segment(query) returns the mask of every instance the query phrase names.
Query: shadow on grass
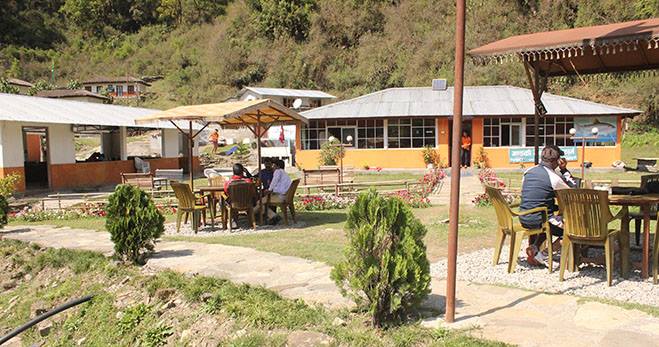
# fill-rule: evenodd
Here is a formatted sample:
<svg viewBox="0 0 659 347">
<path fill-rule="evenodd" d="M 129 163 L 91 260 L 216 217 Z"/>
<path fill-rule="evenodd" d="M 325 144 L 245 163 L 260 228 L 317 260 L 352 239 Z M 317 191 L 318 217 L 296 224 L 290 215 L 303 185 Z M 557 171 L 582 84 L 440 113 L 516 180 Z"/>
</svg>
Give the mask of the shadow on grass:
<svg viewBox="0 0 659 347">
<path fill-rule="evenodd" d="M 289 222 L 291 222 L 291 229 L 301 229 L 310 227 L 314 227 L 323 225 L 336 224 L 345 222 L 347 218 L 347 213 L 342 210 L 337 210 L 333 211 L 312 211 L 296 212 L 296 218 L 298 222 L 302 222 L 303 226 L 295 226 L 292 222 L 289 217 Z M 286 228 L 286 225 L 282 222 L 278 225 Z"/>
</svg>

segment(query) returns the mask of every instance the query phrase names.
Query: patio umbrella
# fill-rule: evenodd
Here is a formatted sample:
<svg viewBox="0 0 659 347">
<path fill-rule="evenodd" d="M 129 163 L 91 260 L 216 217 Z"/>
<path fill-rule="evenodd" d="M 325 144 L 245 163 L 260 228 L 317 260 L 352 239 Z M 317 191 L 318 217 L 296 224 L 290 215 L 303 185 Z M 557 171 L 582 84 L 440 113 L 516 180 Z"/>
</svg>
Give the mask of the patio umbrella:
<svg viewBox="0 0 659 347">
<path fill-rule="evenodd" d="M 187 136 L 189 144 L 190 184 L 193 188 L 192 148 L 195 137 L 210 124 L 217 124 L 224 127 L 246 127 L 257 137 L 257 160 L 260 169 L 261 163 L 261 138 L 273 124 L 290 124 L 309 123 L 304 117 L 277 102 L 270 99 L 252 100 L 238 101 L 208 104 L 181 106 L 136 119 L 136 123 L 148 123 L 156 121 L 169 121 L 176 126 L 179 131 Z M 187 132 L 177 125 L 177 121 L 188 121 L 188 126 Z M 204 124 L 198 131 L 193 132 L 193 123 Z"/>
<path fill-rule="evenodd" d="M 536 105 L 535 126 L 535 154 L 537 165 L 539 148 L 539 116 L 546 113 L 540 97 L 546 88 L 547 79 L 551 77 L 564 76 L 579 76 L 590 74 L 653 70 L 659 69 L 659 17 L 642 20 L 554 31 L 542 32 L 514 36 L 484 45 L 468 52 L 476 65 L 499 64 L 511 61 L 523 62 Z"/>
</svg>

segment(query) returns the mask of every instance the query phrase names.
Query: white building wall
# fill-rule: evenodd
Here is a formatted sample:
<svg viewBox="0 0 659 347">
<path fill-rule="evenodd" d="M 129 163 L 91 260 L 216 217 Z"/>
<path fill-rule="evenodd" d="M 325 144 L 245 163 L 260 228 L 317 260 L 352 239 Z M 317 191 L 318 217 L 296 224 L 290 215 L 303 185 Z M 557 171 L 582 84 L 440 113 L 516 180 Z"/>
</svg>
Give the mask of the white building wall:
<svg viewBox="0 0 659 347">
<path fill-rule="evenodd" d="M 75 163 L 75 153 L 74 134 L 69 124 L 44 124 L 43 126 L 48 128 L 48 140 L 50 160 L 50 164 L 66 164 Z"/>
<path fill-rule="evenodd" d="M 22 126 L 43 127 L 48 128 L 48 133 L 50 164 L 62 164 L 75 163 L 75 154 L 74 135 L 71 130 L 71 126 L 67 124 L 46 124 L 25 122 L 25 123 L 5 121 L 0 121 L 0 166 L 5 168 L 12 167 L 23 167 L 25 159 Z"/>
<path fill-rule="evenodd" d="M 161 156 L 164 158 L 171 158 L 178 157 L 180 153 L 179 142 L 179 131 L 175 129 L 163 129 L 161 133 L 161 139 L 162 143 L 161 152 Z"/>
<path fill-rule="evenodd" d="M 20 124 L 16 122 L 0 121 L 0 166 L 5 168 L 22 167 L 24 166 L 24 150 L 22 136 L 22 132 Z"/>
</svg>

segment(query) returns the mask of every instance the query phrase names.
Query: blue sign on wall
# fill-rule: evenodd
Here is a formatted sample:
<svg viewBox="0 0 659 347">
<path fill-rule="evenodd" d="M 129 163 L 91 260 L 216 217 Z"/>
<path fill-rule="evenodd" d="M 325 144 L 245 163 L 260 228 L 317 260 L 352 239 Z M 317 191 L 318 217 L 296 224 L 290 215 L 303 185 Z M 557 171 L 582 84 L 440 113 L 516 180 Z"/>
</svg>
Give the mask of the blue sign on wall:
<svg viewBox="0 0 659 347">
<path fill-rule="evenodd" d="M 596 139 L 587 140 L 587 143 L 594 142 L 608 142 L 615 143 L 617 140 L 617 118 L 614 116 L 603 116 L 599 117 L 575 117 L 574 121 L 576 132 L 575 137 L 592 137 L 592 128 L 598 128 L 598 135 Z M 579 140 L 575 139 L 575 142 L 580 143 L 582 142 Z"/>
<path fill-rule="evenodd" d="M 518 148 L 509 148 L 509 163 L 533 163 L 535 158 L 534 157 L 534 147 L 522 147 Z M 564 153 L 564 158 L 569 161 L 577 161 L 577 147 L 560 147 Z"/>
</svg>

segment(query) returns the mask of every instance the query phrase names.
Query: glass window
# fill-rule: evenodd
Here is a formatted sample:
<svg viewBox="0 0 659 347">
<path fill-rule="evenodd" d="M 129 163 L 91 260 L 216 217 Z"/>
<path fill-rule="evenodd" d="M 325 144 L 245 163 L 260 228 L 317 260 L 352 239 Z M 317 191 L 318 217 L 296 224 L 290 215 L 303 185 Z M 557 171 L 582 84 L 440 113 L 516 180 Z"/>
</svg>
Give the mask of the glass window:
<svg viewBox="0 0 659 347">
<path fill-rule="evenodd" d="M 435 118 L 397 118 L 388 120 L 388 148 L 421 148 L 427 145 L 432 146 L 436 146 L 435 133 L 436 135 Z"/>
<path fill-rule="evenodd" d="M 357 130 L 359 136 L 358 137 L 357 148 L 384 148 L 384 124 L 382 120 L 376 120 L 371 119 L 367 120 L 361 120 L 356 123 L 358 127 Z"/>
</svg>

